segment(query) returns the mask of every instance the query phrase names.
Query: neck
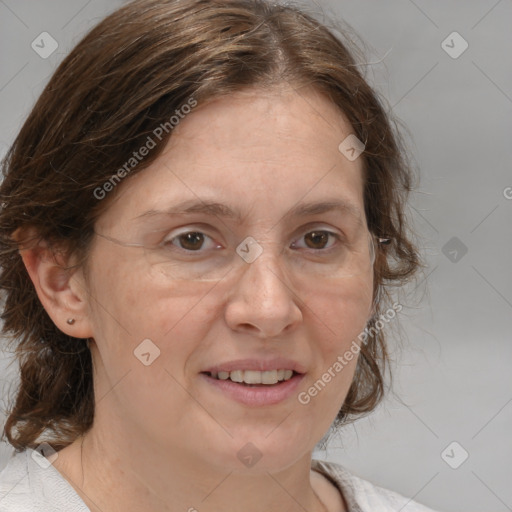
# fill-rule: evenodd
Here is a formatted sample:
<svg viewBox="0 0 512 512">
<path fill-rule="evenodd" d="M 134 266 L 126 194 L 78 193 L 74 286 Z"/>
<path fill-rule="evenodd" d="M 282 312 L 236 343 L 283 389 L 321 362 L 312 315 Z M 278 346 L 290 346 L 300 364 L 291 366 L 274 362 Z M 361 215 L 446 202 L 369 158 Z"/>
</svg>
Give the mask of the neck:
<svg viewBox="0 0 512 512">
<path fill-rule="evenodd" d="M 318 496 L 311 480 L 311 452 L 307 454 L 290 466 L 278 471 L 270 472 L 261 465 L 261 469 L 257 470 L 258 463 L 249 470 L 242 471 L 237 468 L 221 468 L 208 466 L 206 457 L 199 460 L 178 451 L 170 453 L 139 438 L 134 442 L 126 443 L 127 438 L 109 429 L 101 430 L 96 419 L 93 428 L 82 438 L 60 452 L 54 466 L 71 484 L 92 512 L 126 512 L 143 510 L 147 512 L 167 510 L 173 512 L 212 512 L 220 510 L 224 512 L 234 512 L 243 507 L 244 512 L 265 512 L 269 510 L 279 510 L 283 512 L 328 511 L 323 502 Z"/>
</svg>

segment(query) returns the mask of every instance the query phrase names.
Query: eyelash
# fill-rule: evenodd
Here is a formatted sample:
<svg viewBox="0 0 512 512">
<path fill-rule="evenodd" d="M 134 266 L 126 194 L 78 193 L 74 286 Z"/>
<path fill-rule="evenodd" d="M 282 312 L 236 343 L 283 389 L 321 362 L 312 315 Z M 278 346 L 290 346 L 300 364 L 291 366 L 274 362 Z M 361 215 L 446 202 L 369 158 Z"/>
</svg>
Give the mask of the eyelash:
<svg viewBox="0 0 512 512">
<path fill-rule="evenodd" d="M 175 244 L 172 242 L 185 235 L 192 234 L 197 234 L 204 235 L 204 237 L 213 240 L 210 236 L 203 232 L 199 230 L 189 230 L 181 232 L 169 239 L 164 240 L 163 243 L 164 247 L 174 246 L 179 250 L 183 251 L 189 254 L 201 254 L 203 251 L 200 249 L 196 251 L 186 249 Z M 314 233 L 324 233 L 333 238 L 338 242 L 343 242 L 343 237 L 339 234 L 335 232 L 331 231 L 327 229 L 313 229 L 306 232 L 299 238 L 302 238 L 309 234 Z M 331 245 L 330 247 L 323 249 L 317 249 L 305 248 L 306 251 L 310 251 L 316 253 L 322 252 L 326 253 L 330 252 L 337 247 Z M 295 245 L 295 241 L 294 243 L 291 245 Z"/>
</svg>

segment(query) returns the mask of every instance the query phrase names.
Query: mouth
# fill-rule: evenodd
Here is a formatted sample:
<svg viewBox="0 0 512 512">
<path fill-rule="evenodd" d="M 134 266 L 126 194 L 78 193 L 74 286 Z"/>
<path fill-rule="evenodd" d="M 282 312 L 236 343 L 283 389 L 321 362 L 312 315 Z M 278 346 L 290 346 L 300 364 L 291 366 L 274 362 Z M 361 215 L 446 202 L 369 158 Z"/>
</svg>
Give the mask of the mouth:
<svg viewBox="0 0 512 512">
<path fill-rule="evenodd" d="M 213 379 L 221 381 L 228 381 L 250 387 L 263 387 L 274 386 L 280 383 L 289 381 L 291 379 L 295 376 L 300 374 L 294 370 L 288 369 L 279 369 L 277 370 L 260 371 L 254 370 L 238 370 L 230 371 L 208 372 L 201 372 L 204 374 Z"/>
<path fill-rule="evenodd" d="M 256 370 L 236 369 L 231 371 L 223 370 L 201 372 L 200 375 L 210 390 L 224 398 L 252 408 L 276 405 L 297 395 L 298 387 L 305 375 L 289 368 L 260 371 Z"/>
</svg>

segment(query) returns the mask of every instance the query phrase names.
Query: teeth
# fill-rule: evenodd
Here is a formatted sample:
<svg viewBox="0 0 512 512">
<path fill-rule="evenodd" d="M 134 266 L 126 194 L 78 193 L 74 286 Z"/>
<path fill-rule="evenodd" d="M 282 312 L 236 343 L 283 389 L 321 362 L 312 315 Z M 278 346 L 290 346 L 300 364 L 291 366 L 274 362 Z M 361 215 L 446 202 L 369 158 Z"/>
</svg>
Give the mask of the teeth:
<svg viewBox="0 0 512 512">
<path fill-rule="evenodd" d="M 211 376 L 220 380 L 226 380 L 230 379 L 232 382 L 251 384 L 261 384 L 272 385 L 284 380 L 289 380 L 292 376 L 294 371 L 287 369 L 280 369 L 278 370 L 263 371 L 247 370 L 237 370 L 230 372 L 223 371 L 216 373 L 211 373 Z"/>
<path fill-rule="evenodd" d="M 263 372 L 255 371 L 250 371 L 248 370 L 244 372 L 244 382 L 248 384 L 261 384 L 262 380 Z M 277 382 L 277 374 L 276 377 L 275 382 L 270 382 L 270 383 L 274 384 L 273 383 Z M 267 374 L 271 374 L 273 372 L 264 372 Z"/>
<path fill-rule="evenodd" d="M 271 370 L 273 371 L 269 371 L 261 372 L 261 378 L 260 380 L 262 384 L 274 384 L 278 382 L 278 377 L 277 370 Z M 259 374 L 260 374 L 260 372 L 254 372 L 252 373 Z"/>
<path fill-rule="evenodd" d="M 243 372 L 239 370 L 231 372 L 230 373 L 229 377 L 232 381 L 241 383 L 244 379 Z"/>
</svg>

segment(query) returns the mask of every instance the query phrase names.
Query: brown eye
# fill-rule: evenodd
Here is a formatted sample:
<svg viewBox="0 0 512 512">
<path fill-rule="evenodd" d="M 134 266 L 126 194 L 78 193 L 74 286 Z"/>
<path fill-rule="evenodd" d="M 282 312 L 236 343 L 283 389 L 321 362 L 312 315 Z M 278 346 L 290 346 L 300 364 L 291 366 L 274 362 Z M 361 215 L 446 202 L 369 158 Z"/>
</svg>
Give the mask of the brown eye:
<svg viewBox="0 0 512 512">
<path fill-rule="evenodd" d="M 219 244 L 210 236 L 201 231 L 188 230 L 184 230 L 173 235 L 171 235 L 161 242 L 161 248 L 167 251 L 171 251 L 169 255 L 175 253 L 184 253 L 190 256 L 194 253 L 198 256 L 204 256 L 213 250 L 222 249 L 222 246 Z"/>
<path fill-rule="evenodd" d="M 332 233 L 325 231 L 313 231 L 305 235 L 306 244 L 309 248 L 316 249 L 324 249 L 327 245 L 329 241 L 329 237 L 334 235 Z"/>
<path fill-rule="evenodd" d="M 184 249 L 193 251 L 201 249 L 204 242 L 205 238 L 204 234 L 197 232 L 189 232 L 178 236 L 175 240 L 178 240 L 180 247 Z"/>
</svg>

